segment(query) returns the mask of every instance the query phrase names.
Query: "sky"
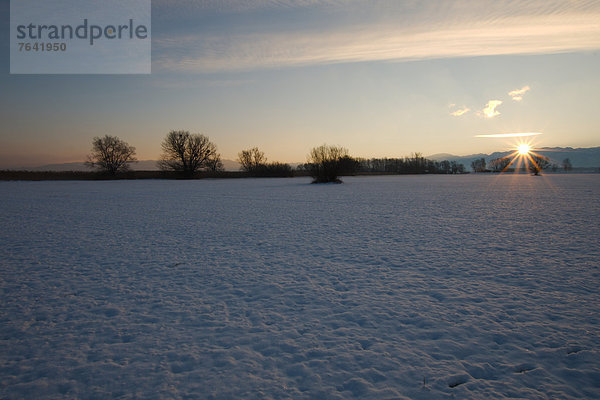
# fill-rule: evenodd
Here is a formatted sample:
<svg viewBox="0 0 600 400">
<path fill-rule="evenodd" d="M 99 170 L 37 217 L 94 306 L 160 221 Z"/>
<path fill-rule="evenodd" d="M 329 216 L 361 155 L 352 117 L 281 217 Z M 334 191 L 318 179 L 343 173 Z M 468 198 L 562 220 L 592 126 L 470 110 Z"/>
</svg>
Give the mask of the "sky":
<svg viewBox="0 0 600 400">
<path fill-rule="evenodd" d="M 352 155 L 363 157 L 397 157 L 419 152 L 428 155 L 443 153 L 462 155 L 506 150 L 516 146 L 517 139 L 480 137 L 503 133 L 536 132 L 532 143 L 538 147 L 600 147 L 600 115 L 597 102 L 600 84 L 600 1 L 572 0 L 467 1 L 463 0 L 354 0 L 256 0 L 252 2 L 232 0 L 152 0 L 152 73 L 148 75 L 18 75 L 9 73 L 9 0 L 0 0 L 0 169 L 86 160 L 94 136 L 115 135 L 136 147 L 139 160 L 159 159 L 161 141 L 170 130 L 184 130 L 209 136 L 225 159 L 236 159 L 238 151 L 258 146 L 271 161 L 303 162 L 311 148 L 325 143 L 346 147 Z"/>
</svg>

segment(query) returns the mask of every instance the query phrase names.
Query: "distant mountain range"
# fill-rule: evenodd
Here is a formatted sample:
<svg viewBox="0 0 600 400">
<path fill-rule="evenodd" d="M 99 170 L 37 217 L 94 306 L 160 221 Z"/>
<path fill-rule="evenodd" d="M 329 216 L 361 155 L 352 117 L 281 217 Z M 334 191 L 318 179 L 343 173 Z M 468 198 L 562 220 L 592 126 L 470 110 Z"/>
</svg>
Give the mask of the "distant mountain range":
<svg viewBox="0 0 600 400">
<path fill-rule="evenodd" d="M 536 153 L 540 154 L 549 158 L 551 162 L 560 166 L 563 160 L 568 158 L 574 168 L 600 168 L 600 147 L 582 148 L 558 147 L 545 147 L 540 149 L 536 149 Z M 472 161 L 483 158 L 488 162 L 493 159 L 504 157 L 510 155 L 514 151 L 505 151 L 503 152 L 495 152 L 491 154 L 473 154 L 465 156 L 461 156 L 445 153 L 440 153 L 428 156 L 426 158 L 438 161 L 446 160 L 453 161 L 464 164 L 467 169 L 469 169 Z M 90 169 L 85 166 L 83 162 L 71 162 L 73 163 L 51 164 L 35 167 L 13 168 L 19 170 L 42 171 L 89 171 Z M 140 170 L 149 171 L 158 170 L 155 160 L 143 160 L 131 165 L 132 170 Z M 222 160 L 226 171 L 238 171 L 241 165 L 235 160 Z M 297 163 L 289 163 L 294 168 L 299 164 Z"/>
<path fill-rule="evenodd" d="M 574 168 L 596 168 L 600 167 L 600 147 L 584 148 L 556 147 L 546 147 L 534 150 L 536 153 L 549 158 L 551 163 L 554 163 L 560 166 L 563 160 L 568 158 Z M 441 153 L 428 156 L 426 158 L 438 161 L 446 160 L 453 161 L 464 164 L 469 169 L 473 160 L 484 158 L 488 162 L 493 159 L 509 156 L 514 151 L 506 151 L 504 152 L 495 152 L 491 154 L 473 154 L 465 156 L 458 156 L 446 153 Z"/>
</svg>

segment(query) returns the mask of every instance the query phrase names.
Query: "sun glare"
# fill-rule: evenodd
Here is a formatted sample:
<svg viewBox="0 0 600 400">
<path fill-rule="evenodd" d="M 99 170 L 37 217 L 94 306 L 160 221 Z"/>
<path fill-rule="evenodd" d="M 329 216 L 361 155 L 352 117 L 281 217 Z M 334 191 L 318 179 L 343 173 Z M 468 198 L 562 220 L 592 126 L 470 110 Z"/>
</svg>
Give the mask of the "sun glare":
<svg viewBox="0 0 600 400">
<path fill-rule="evenodd" d="M 531 148 L 529 144 L 523 143 L 518 145 L 517 150 L 519 155 L 528 155 L 531 150 Z"/>
<path fill-rule="evenodd" d="M 548 161 L 546 157 L 541 156 L 535 152 L 533 137 L 530 139 L 522 139 L 517 142 L 511 142 L 512 152 L 507 156 L 495 159 L 490 161 L 491 169 L 497 172 L 506 172 L 511 170 L 517 172 L 524 170 L 529 170 L 534 171 L 537 176 L 539 172 L 538 164 L 540 159 Z M 505 133 L 478 135 L 474 136 L 481 138 L 505 138 L 528 137 L 542 135 L 542 132 L 516 132 L 514 133 Z"/>
</svg>

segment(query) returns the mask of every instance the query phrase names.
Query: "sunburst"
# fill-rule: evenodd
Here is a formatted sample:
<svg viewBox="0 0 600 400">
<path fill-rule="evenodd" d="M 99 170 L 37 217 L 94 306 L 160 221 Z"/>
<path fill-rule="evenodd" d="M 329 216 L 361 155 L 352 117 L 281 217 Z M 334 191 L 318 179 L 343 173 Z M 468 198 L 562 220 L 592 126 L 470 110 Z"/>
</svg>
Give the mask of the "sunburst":
<svg viewBox="0 0 600 400">
<path fill-rule="evenodd" d="M 541 168 L 536 160 L 545 159 L 545 157 L 535 152 L 530 142 L 520 142 L 515 146 L 513 153 L 506 157 L 510 161 L 502 171 L 505 172 L 512 166 L 516 172 L 522 169 L 530 170 L 536 174 L 537 176 Z"/>
<path fill-rule="evenodd" d="M 518 132 L 514 133 L 504 133 L 480 135 L 476 135 L 476 137 L 483 138 L 521 138 L 530 137 L 520 141 L 513 148 L 513 152 L 502 159 L 503 168 L 501 172 L 505 172 L 512 167 L 516 173 L 522 169 L 534 171 L 537 176 L 541 168 L 539 164 L 536 160 L 548 160 L 547 158 L 536 153 L 535 152 L 532 143 L 535 137 L 543 134 L 540 132 Z"/>
<path fill-rule="evenodd" d="M 527 143 L 522 143 L 518 145 L 517 150 L 518 154 L 522 156 L 524 156 L 528 155 L 531 150 L 531 146 Z"/>
</svg>

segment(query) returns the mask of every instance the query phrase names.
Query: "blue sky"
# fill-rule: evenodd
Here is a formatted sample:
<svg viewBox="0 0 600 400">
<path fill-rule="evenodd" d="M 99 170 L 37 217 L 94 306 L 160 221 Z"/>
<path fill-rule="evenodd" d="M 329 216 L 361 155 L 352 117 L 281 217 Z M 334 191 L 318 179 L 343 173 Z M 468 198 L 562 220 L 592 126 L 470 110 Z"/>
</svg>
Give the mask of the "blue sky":
<svg viewBox="0 0 600 400">
<path fill-rule="evenodd" d="M 272 161 L 303 161 L 310 148 L 325 143 L 342 145 L 358 156 L 404 156 L 416 151 L 428 154 L 447 152 L 461 155 L 509 149 L 516 140 L 475 138 L 476 135 L 515 132 L 542 132 L 533 143 L 538 146 L 590 147 L 600 145 L 600 114 L 596 111 L 600 80 L 600 3 L 596 1 L 285 1 L 185 1 L 153 0 L 152 14 L 152 75 L 9 75 L 9 1 L 1 0 L 0 120 L 0 168 L 84 160 L 94 136 L 117 135 L 137 148 L 139 159 L 157 159 L 160 153 L 160 142 L 170 129 L 183 129 L 206 134 L 216 143 L 223 157 L 234 160 L 239 150 L 258 145 Z"/>
</svg>

